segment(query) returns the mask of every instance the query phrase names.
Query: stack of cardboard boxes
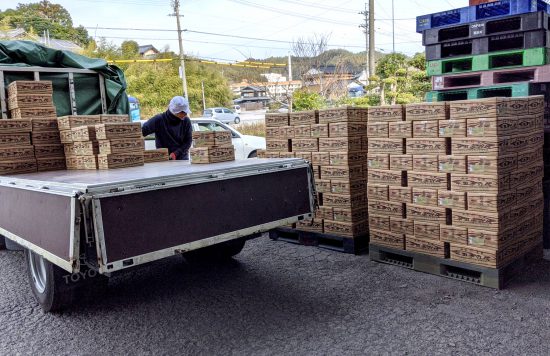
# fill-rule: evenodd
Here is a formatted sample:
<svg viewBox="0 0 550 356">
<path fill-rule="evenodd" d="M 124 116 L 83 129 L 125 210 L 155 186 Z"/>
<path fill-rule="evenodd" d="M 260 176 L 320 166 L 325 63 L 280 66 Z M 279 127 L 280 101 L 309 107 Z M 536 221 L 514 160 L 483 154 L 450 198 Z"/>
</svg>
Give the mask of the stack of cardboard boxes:
<svg viewBox="0 0 550 356">
<path fill-rule="evenodd" d="M 31 121 L 27 119 L 6 119 L 0 121 L 0 175 L 24 173 L 31 173 L 37 171 L 36 159 L 34 153 L 34 149 L 31 143 L 31 132 L 32 130 Z"/>
<path fill-rule="evenodd" d="M 191 164 L 201 164 L 216 163 L 235 160 L 235 155 L 234 148 L 232 144 L 232 134 L 228 131 L 200 131 L 196 132 L 193 132 L 193 148 L 190 149 Z"/>
<path fill-rule="evenodd" d="M 144 165 L 144 140 L 142 136 L 141 124 L 138 122 L 134 123 L 104 123 L 94 126 L 95 137 L 98 141 L 99 148 L 98 165 L 98 169 L 107 169 L 140 166 Z"/>
<path fill-rule="evenodd" d="M 7 100 L 11 118 L 15 119 L 46 118 L 56 119 L 56 110 L 53 104 L 53 87 L 51 81 L 14 81 L 8 85 L 7 89 L 8 95 Z"/>
<path fill-rule="evenodd" d="M 542 193 L 543 161 L 542 157 L 544 101 L 542 97 L 524 98 L 496 98 L 446 103 L 431 103 L 413 104 L 405 106 L 405 120 L 389 124 L 387 139 L 369 136 L 369 166 L 378 165 L 379 170 L 369 169 L 369 202 L 371 243 L 494 268 L 498 268 L 536 248 L 542 241 L 542 218 L 543 200 Z M 402 134 L 401 138 L 394 138 L 397 132 Z"/>
</svg>

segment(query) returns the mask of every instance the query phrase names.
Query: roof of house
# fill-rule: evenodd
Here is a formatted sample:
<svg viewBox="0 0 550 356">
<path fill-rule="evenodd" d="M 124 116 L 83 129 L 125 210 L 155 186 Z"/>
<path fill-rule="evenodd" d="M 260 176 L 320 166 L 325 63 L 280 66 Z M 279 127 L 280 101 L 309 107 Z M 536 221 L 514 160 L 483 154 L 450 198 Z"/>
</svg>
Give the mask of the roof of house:
<svg viewBox="0 0 550 356">
<path fill-rule="evenodd" d="M 241 91 L 258 92 L 264 92 L 265 90 L 266 89 L 256 86 L 247 86 L 243 88 L 242 87 Z"/>
<path fill-rule="evenodd" d="M 154 51 L 155 53 L 159 53 L 159 51 L 151 44 L 147 45 L 145 45 L 139 46 L 139 54 L 142 55 L 146 52 L 150 50 Z"/>
</svg>

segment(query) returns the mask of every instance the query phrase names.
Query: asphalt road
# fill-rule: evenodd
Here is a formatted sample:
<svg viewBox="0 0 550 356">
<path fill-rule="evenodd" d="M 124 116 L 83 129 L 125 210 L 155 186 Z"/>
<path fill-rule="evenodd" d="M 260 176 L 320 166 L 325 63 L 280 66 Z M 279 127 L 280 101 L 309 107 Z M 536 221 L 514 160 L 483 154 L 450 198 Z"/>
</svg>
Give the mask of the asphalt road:
<svg viewBox="0 0 550 356">
<path fill-rule="evenodd" d="M 318 355 L 353 354 L 454 354 L 467 355 L 550 354 L 550 262 L 542 261 L 532 265 L 506 290 L 498 291 L 368 261 L 368 256 L 353 256 L 261 238 L 251 242 L 234 261 L 213 265 L 189 265 L 177 257 L 146 266 L 113 278 L 107 290 L 86 296 L 80 303 L 60 315 L 44 314 L 33 300 L 26 281 L 22 253 L 0 251 L 0 354 L 160 354 L 164 355 L 181 354 L 300 354 Z"/>
</svg>

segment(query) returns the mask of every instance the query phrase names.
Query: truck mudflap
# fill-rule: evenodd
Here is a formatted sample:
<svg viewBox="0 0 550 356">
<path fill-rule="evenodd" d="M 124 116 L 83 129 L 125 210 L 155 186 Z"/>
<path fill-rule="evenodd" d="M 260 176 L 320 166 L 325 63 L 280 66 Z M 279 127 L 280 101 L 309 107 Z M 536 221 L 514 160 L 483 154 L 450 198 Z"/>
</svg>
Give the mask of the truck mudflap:
<svg viewBox="0 0 550 356">
<path fill-rule="evenodd" d="M 227 177 L 212 177 L 211 181 L 139 192 L 131 191 L 123 191 L 94 195 L 92 199 L 93 218 L 99 259 L 100 272 L 105 273 L 112 272 L 217 243 L 269 230 L 275 227 L 313 216 L 314 199 L 311 169 L 309 165 L 301 165 L 296 167 L 259 174 L 231 178 Z"/>
<path fill-rule="evenodd" d="M 54 194 L 36 189 L 0 186 L 0 234 L 26 248 L 31 249 L 68 272 L 75 273 L 79 271 L 80 226 L 80 204 L 75 193 Z M 17 205 L 16 209 L 13 204 Z"/>
</svg>

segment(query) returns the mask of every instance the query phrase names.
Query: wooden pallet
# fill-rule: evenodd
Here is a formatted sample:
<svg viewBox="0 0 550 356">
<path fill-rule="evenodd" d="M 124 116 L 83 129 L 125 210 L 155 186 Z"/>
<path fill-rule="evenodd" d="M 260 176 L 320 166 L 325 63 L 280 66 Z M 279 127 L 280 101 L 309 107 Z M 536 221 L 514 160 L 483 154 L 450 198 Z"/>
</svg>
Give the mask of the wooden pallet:
<svg viewBox="0 0 550 356">
<path fill-rule="evenodd" d="M 321 248 L 345 253 L 359 255 L 368 251 L 369 235 L 364 235 L 353 238 L 339 236 L 315 232 L 302 231 L 290 228 L 280 227 L 270 231 L 269 234 L 270 239 L 278 241 L 282 241 L 307 246 L 313 246 Z"/>
<path fill-rule="evenodd" d="M 527 264 L 538 259 L 542 258 L 542 245 L 538 245 L 527 253 L 519 257 L 505 266 L 497 269 L 480 266 L 403 250 L 396 249 L 378 245 L 370 244 L 369 251 L 371 261 L 373 261 L 395 265 L 421 272 L 427 273 L 487 287 L 497 289 L 502 289 L 521 272 Z"/>
</svg>

